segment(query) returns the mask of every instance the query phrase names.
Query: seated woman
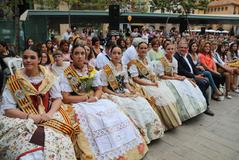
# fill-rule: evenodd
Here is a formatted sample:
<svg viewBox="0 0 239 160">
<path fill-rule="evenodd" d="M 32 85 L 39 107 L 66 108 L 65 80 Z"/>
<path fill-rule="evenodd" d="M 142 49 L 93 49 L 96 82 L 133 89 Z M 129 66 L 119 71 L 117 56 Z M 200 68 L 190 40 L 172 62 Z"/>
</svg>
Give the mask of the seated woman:
<svg viewBox="0 0 239 160">
<path fill-rule="evenodd" d="M 49 68 L 51 63 L 49 55 L 46 53 L 42 52 L 41 55 L 42 53 L 40 63 L 41 65 L 46 67 Z M 54 62 L 53 61 L 53 63 L 54 63 Z"/>
<path fill-rule="evenodd" d="M 231 81 L 230 87 L 231 91 L 236 92 L 234 93 L 239 93 L 239 90 L 237 88 L 238 78 L 239 72 L 239 68 L 237 67 L 230 66 L 222 60 L 220 55 L 223 55 L 223 52 L 225 52 L 225 47 L 223 45 L 219 45 L 216 52 L 213 53 L 214 61 L 217 65 L 219 70 L 219 72 L 223 73 L 224 72 L 228 72 L 230 75 L 231 79 L 230 83 Z"/>
<path fill-rule="evenodd" d="M 227 72 L 222 73 L 222 74 L 218 72 L 217 67 L 213 59 L 213 56 L 211 52 L 211 46 L 210 42 L 206 42 L 203 47 L 202 50 L 202 52 L 198 54 L 200 64 L 202 64 L 202 65 L 205 69 L 206 70 L 210 72 L 217 87 L 218 89 L 220 85 L 224 85 L 226 79 L 226 89 L 225 94 L 226 98 L 230 99 L 233 98 L 229 95 L 230 87 L 230 74 Z"/>
<path fill-rule="evenodd" d="M 159 61 L 160 58 L 164 55 L 159 48 L 160 46 L 159 40 L 157 38 L 153 38 L 155 39 L 152 39 L 151 44 L 152 48 L 148 51 L 147 55 L 148 59 L 150 62 L 153 61 Z"/>
<path fill-rule="evenodd" d="M 61 85 L 63 97 L 63 101 L 67 104 L 72 104 L 74 110 L 76 119 L 80 124 L 80 134 L 77 139 L 77 143 L 82 153 L 80 155 L 82 159 L 103 159 L 101 160 L 110 159 L 119 159 L 117 160 L 125 159 L 132 160 L 141 159 L 147 151 L 147 146 L 136 128 L 126 115 L 118 109 L 119 107 L 111 101 L 106 99 L 101 99 L 102 91 L 100 76 L 96 70 L 86 62 L 86 52 L 84 47 L 78 46 L 74 46 L 71 55 L 73 62 L 69 67 L 65 69 L 64 74 L 61 78 Z"/>
<path fill-rule="evenodd" d="M 28 159 L 76 159 L 74 149 L 71 140 L 71 136 L 73 135 L 74 131 L 65 112 L 61 107 L 62 99 L 59 83 L 54 75 L 42 66 L 38 65 L 40 58 L 40 56 L 32 46 L 31 50 L 28 49 L 23 52 L 23 62 L 25 69 L 17 70 L 15 75 L 12 75 L 8 80 L 3 93 L 3 101 L 0 110 L 1 108 L 0 120 L 0 137 L 1 159 L 19 159 L 23 160 Z"/>
<path fill-rule="evenodd" d="M 146 55 L 148 47 L 148 44 L 144 42 L 140 42 L 138 45 L 137 50 L 138 56 L 137 54 L 137 59 L 131 60 L 128 64 L 128 71 L 130 75 L 135 83 L 140 85 L 144 91 L 144 93 L 148 95 L 155 101 L 155 105 L 159 114 L 160 117 L 164 124 L 167 130 L 168 129 L 173 128 L 178 126 L 181 125 L 181 121 L 177 111 L 176 104 L 176 100 L 173 94 L 170 89 L 169 89 L 165 83 L 159 83 L 159 81 L 157 81 L 156 75 L 151 70 L 147 58 L 146 60 Z"/>
<path fill-rule="evenodd" d="M 219 87 L 218 89 L 214 81 L 210 72 L 205 70 L 203 66 L 199 63 L 198 52 L 198 46 L 196 42 L 197 41 L 192 41 L 189 45 L 189 55 L 190 55 L 192 59 L 194 64 L 196 67 L 200 72 L 204 76 L 208 78 L 210 87 L 212 88 L 212 92 L 213 92 L 212 96 L 214 99 L 218 99 L 219 101 L 219 96 L 223 96 L 223 92 L 222 94 L 220 90 L 219 92 Z"/>
<path fill-rule="evenodd" d="M 113 102 L 117 103 L 120 107 L 130 118 L 139 129 L 145 140 L 148 144 L 152 140 L 162 137 L 164 129 L 158 116 L 150 105 L 146 99 L 138 95 L 130 86 L 128 80 L 128 76 L 127 69 L 122 66 L 121 62 L 122 53 L 121 48 L 116 46 L 111 49 L 111 60 L 109 64 L 105 65 L 102 72 L 101 77 L 103 88 L 103 90 Z"/>
<path fill-rule="evenodd" d="M 178 65 L 177 61 L 173 56 L 173 55 L 175 51 L 175 46 L 172 44 L 167 44 L 165 49 L 166 53 L 160 60 L 161 61 L 156 61 L 152 62 L 153 64 L 154 71 L 161 79 L 165 79 L 167 84 L 173 92 L 174 94 L 177 98 L 177 105 L 179 114 L 182 121 L 185 121 L 205 111 L 207 107 L 206 101 L 201 91 L 197 85 L 192 82 L 191 82 L 183 76 L 178 75 L 177 72 Z M 161 83 L 163 82 L 162 80 Z"/>
</svg>

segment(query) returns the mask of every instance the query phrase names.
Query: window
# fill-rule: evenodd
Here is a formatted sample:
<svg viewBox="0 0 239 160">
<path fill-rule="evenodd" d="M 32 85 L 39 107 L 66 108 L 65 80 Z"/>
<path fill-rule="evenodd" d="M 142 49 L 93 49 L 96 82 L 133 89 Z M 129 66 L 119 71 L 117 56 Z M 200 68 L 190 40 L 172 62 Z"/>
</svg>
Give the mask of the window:
<svg viewBox="0 0 239 160">
<path fill-rule="evenodd" d="M 226 5 L 225 10 L 228 10 L 228 7 Z"/>
<path fill-rule="evenodd" d="M 214 8 L 214 12 L 216 12 L 217 8 Z"/>
<path fill-rule="evenodd" d="M 221 11 L 224 11 L 224 7 L 223 8 L 222 6 Z"/>
<path fill-rule="evenodd" d="M 217 11 L 220 11 L 220 8 L 217 8 Z"/>
</svg>

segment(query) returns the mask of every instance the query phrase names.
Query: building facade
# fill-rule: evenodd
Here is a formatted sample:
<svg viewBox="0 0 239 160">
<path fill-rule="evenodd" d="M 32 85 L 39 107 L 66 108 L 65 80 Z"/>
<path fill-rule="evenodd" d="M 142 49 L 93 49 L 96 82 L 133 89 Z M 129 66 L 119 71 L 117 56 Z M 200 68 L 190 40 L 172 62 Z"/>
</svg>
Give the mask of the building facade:
<svg viewBox="0 0 239 160">
<path fill-rule="evenodd" d="M 211 0 L 211 1 L 208 6 L 208 9 L 204 12 L 207 14 L 224 15 L 239 15 L 239 0 Z M 210 26 L 215 29 L 222 28 L 226 30 L 233 30 L 235 34 L 239 34 L 239 27 L 238 25 L 224 24 L 217 24 Z"/>
</svg>

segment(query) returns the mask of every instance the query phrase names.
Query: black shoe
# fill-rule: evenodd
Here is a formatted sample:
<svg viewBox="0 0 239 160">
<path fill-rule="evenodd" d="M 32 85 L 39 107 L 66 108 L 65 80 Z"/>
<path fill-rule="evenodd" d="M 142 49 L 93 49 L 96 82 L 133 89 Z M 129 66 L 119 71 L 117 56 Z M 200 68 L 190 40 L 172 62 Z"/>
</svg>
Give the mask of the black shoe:
<svg viewBox="0 0 239 160">
<path fill-rule="evenodd" d="M 214 113 L 209 109 L 207 109 L 204 113 L 211 116 L 214 116 Z"/>
</svg>

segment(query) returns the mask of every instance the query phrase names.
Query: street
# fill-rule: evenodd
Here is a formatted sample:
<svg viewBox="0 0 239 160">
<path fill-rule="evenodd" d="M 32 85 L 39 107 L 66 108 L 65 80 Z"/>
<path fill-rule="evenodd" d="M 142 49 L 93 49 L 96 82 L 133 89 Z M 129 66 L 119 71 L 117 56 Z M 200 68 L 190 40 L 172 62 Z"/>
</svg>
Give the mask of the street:
<svg viewBox="0 0 239 160">
<path fill-rule="evenodd" d="M 221 102 L 219 102 L 212 100 L 210 106 L 216 115 L 212 117 L 202 114 L 198 116 L 183 123 L 184 124 L 180 127 L 166 132 L 164 137 L 151 143 L 149 146 L 149 151 L 143 160 L 239 160 L 239 95 L 233 94 L 233 99 L 230 100 L 226 99 Z"/>
</svg>

